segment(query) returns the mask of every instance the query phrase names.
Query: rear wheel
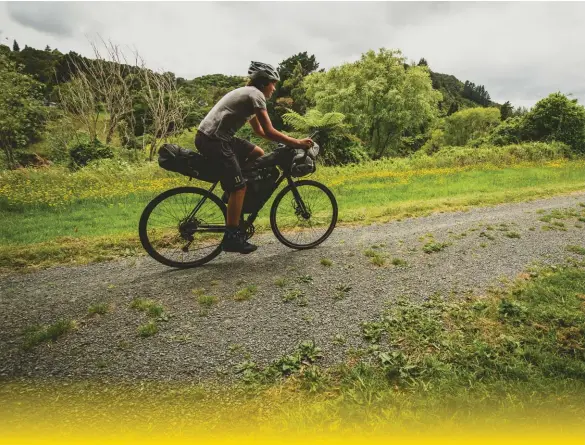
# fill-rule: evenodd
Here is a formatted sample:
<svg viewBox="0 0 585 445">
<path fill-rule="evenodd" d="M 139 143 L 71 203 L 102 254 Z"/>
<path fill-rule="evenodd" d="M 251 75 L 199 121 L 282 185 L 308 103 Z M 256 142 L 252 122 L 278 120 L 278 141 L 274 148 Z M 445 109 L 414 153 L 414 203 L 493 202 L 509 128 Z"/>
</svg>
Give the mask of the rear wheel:
<svg viewBox="0 0 585 445">
<path fill-rule="evenodd" d="M 278 240 L 286 246 L 296 249 L 306 249 L 314 247 L 320 244 L 328 238 L 334 229 L 338 218 L 338 208 L 336 200 L 332 192 L 324 185 L 318 182 L 310 180 L 297 181 L 294 186 L 288 185 L 277 195 L 272 206 L 270 216 L 271 227 Z"/>
<path fill-rule="evenodd" d="M 172 267 L 187 268 L 199 266 L 208 262 L 217 256 L 222 250 L 221 246 L 225 232 L 226 220 L 226 205 L 216 196 L 203 189 L 195 187 L 179 187 L 165 192 L 154 198 L 146 207 L 141 216 L 139 224 L 139 234 L 142 245 L 150 256 L 161 263 Z M 199 206 L 198 210 L 193 214 L 194 209 Z"/>
</svg>

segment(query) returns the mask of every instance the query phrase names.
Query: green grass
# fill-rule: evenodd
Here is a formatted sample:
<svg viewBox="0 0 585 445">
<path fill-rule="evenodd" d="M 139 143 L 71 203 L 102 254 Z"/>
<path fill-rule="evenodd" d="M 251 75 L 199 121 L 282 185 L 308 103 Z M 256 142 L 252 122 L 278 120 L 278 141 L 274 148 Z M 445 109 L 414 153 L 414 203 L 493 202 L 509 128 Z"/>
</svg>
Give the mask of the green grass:
<svg viewBox="0 0 585 445">
<path fill-rule="evenodd" d="M 132 308 L 144 312 L 149 316 L 154 317 L 161 317 L 164 312 L 163 306 L 157 303 L 152 300 L 140 298 L 135 298 L 132 302 L 130 306 Z"/>
<path fill-rule="evenodd" d="M 568 245 L 566 249 L 570 252 L 575 253 L 581 255 L 585 255 L 585 247 L 580 246 L 576 245 Z"/>
<path fill-rule="evenodd" d="M 55 342 L 57 339 L 76 328 L 76 322 L 72 320 L 60 319 L 52 324 L 44 326 L 35 326 L 25 329 L 24 338 L 23 349 L 28 350 L 44 342 L 50 341 Z"/>
<path fill-rule="evenodd" d="M 407 266 L 408 264 L 405 260 L 398 258 L 393 258 L 391 262 L 393 265 L 398 266 Z"/>
<path fill-rule="evenodd" d="M 505 202 L 515 202 L 583 190 L 584 166 L 583 161 L 568 161 L 558 166 L 536 165 L 522 165 L 487 168 L 481 165 L 445 171 L 435 169 L 403 170 L 388 161 L 346 167 L 321 167 L 314 177 L 330 187 L 335 193 L 340 209 L 339 224 L 383 222 L 405 217 L 426 215 L 435 211 L 454 211 L 476 206 L 492 205 Z M 106 187 L 113 182 L 120 184 L 113 196 L 75 200 L 61 207 L 49 207 L 38 204 L 11 204 L 0 198 L 0 209 L 3 213 L 3 229 L 0 235 L 0 268 L 12 270 L 48 266 L 54 264 L 83 263 L 108 260 L 117 257 L 144 254 L 137 237 L 136 224 L 145 206 L 158 191 L 124 193 L 125 184 L 133 184 L 137 179 L 152 178 L 152 181 L 173 180 L 168 186 L 161 186 L 161 191 L 172 186 L 187 184 L 187 179 L 171 174 L 162 174 L 157 166 L 150 165 L 131 170 L 98 172 L 86 175 L 82 181 L 100 181 L 95 187 Z M 34 184 L 20 183 L 13 185 L 19 193 L 27 187 L 41 187 L 49 197 L 53 189 L 61 191 L 64 174 L 51 173 L 49 183 L 42 178 L 50 173 L 36 172 L 30 175 Z M 256 226 L 260 232 L 268 227 L 269 201 L 260 214 Z M 0 187 L 10 179 L 0 177 Z M 403 177 L 386 176 L 395 172 Z"/>
<path fill-rule="evenodd" d="M 440 243 L 432 241 L 426 243 L 423 247 L 423 251 L 428 254 L 441 251 L 443 250 L 451 244 L 447 242 Z"/>
<path fill-rule="evenodd" d="M 158 331 L 158 327 L 156 323 L 152 320 L 147 323 L 138 327 L 137 331 L 139 336 L 144 337 L 149 337 L 155 335 Z"/>
<path fill-rule="evenodd" d="M 277 287 L 284 288 L 287 282 L 287 279 L 283 277 L 275 279 L 274 283 Z"/>
<path fill-rule="evenodd" d="M 364 251 L 364 255 L 367 257 L 372 258 L 378 255 L 377 252 L 371 249 L 367 249 L 369 250 Z"/>
<path fill-rule="evenodd" d="M 282 300 L 284 302 L 289 302 L 302 300 L 304 298 L 304 294 L 301 290 L 295 289 L 291 290 L 290 290 L 283 295 Z"/>
<path fill-rule="evenodd" d="M 106 303 L 95 303 L 97 304 L 92 304 L 88 309 L 88 313 L 89 315 L 93 315 L 97 314 L 102 315 L 106 314 L 109 310 L 109 305 Z"/>
<path fill-rule="evenodd" d="M 198 298 L 198 303 L 204 308 L 210 308 L 218 301 L 217 297 L 208 295 L 199 295 Z"/>
<path fill-rule="evenodd" d="M 384 265 L 386 260 L 385 259 L 385 258 L 379 255 L 375 255 L 375 256 L 371 258 L 371 263 L 375 265 L 380 267 Z"/>
<path fill-rule="evenodd" d="M 238 291 L 234 294 L 233 299 L 237 301 L 245 301 L 249 300 L 256 294 L 257 290 L 257 286 L 255 285 L 249 285 L 245 287 L 245 288 Z"/>
</svg>

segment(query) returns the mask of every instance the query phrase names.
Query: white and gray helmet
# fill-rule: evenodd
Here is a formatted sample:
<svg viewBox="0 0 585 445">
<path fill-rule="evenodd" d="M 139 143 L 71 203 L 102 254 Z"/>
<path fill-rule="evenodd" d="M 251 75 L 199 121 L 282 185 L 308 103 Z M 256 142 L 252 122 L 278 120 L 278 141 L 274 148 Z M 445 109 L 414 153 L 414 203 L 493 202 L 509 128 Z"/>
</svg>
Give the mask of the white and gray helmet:
<svg viewBox="0 0 585 445">
<path fill-rule="evenodd" d="M 248 74 L 251 79 L 261 78 L 261 77 L 269 79 L 275 81 L 280 81 L 280 77 L 278 71 L 272 66 L 268 64 L 260 62 L 252 61 L 250 66 L 248 70 Z"/>
</svg>

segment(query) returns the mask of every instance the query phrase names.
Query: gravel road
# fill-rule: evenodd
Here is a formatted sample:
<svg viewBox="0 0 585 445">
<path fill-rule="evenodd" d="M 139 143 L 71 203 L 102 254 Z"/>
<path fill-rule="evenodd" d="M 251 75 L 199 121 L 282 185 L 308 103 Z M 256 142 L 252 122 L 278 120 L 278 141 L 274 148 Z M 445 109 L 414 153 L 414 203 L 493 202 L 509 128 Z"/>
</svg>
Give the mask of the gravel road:
<svg viewBox="0 0 585 445">
<path fill-rule="evenodd" d="M 210 264 L 191 270 L 173 270 L 145 257 L 74 267 L 58 267 L 24 275 L 11 275 L 0 278 L 0 376 L 9 377 L 109 377 L 171 379 L 231 378 L 235 376 L 234 367 L 247 357 L 262 365 L 291 352 L 300 341 L 312 339 L 323 349 L 325 365 L 343 361 L 349 348 L 362 346 L 360 322 L 377 319 L 386 305 L 398 297 L 420 300 L 434 293 L 480 294 L 499 283 L 502 277 L 513 278 L 535 262 L 555 264 L 574 254 L 566 250 L 567 245 L 585 246 L 585 223 L 578 219 L 585 217 L 585 192 L 580 193 L 524 203 L 502 205 L 367 226 L 338 228 L 322 246 L 308 251 L 293 251 L 280 244 L 271 233 L 255 236 L 260 248 L 248 256 L 224 253 Z M 54 342 L 44 343 L 26 351 L 22 348 L 24 329 L 37 324 L 50 324 L 61 318 L 76 320 L 77 328 Z M 135 298 L 153 299 L 164 307 L 167 319 L 157 321 L 158 333 L 145 339 L 137 334 L 137 328 L 149 320 L 148 315 L 130 307 Z M 546 223 L 538 219 L 554 211 L 569 209 L 580 214 Z M 256 285 L 256 291 L 250 300 L 236 301 L 233 294 L 249 285 Z M 107 303 L 111 310 L 104 315 L 88 316 L 88 307 L 96 303 Z M 440 251 L 426 254 L 422 248 L 431 238 L 437 243 L 451 243 Z M 197 292 L 216 297 L 216 302 L 206 311 L 199 302 Z M 363 253 L 369 248 L 385 259 L 385 264 L 377 266 Z M 394 257 L 406 261 L 406 265 L 392 265 Z M 331 266 L 321 264 L 322 259 L 331 260 Z"/>
</svg>

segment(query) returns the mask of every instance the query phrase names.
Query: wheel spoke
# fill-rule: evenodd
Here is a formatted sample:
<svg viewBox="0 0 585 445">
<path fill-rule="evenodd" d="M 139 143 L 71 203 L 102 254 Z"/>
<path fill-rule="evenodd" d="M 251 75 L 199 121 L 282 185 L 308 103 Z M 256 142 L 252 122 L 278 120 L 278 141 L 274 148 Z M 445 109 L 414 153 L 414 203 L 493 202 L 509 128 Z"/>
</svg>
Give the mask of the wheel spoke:
<svg viewBox="0 0 585 445">
<path fill-rule="evenodd" d="M 326 192 L 327 188 L 313 181 L 300 181 L 295 185 L 307 214 L 301 211 L 301 207 L 295 198 L 292 189 L 288 188 L 278 203 L 274 215 L 274 226 L 275 232 L 281 241 L 293 248 L 302 248 L 311 247 L 320 243 L 326 239 L 334 228 L 337 218 L 337 205 L 333 196 Z"/>
<path fill-rule="evenodd" d="M 224 234 L 221 230 L 217 232 L 206 229 L 198 230 L 199 225 L 225 227 L 225 216 L 221 206 L 209 195 L 205 195 L 196 189 L 190 188 L 183 188 L 166 192 L 153 200 L 143 215 L 141 222 L 141 239 L 148 253 L 160 262 L 177 267 L 189 267 L 206 261 L 219 253 Z M 207 198 L 192 218 L 188 220 L 189 215 L 203 198 Z M 182 250 L 188 246 L 187 251 Z"/>
</svg>

